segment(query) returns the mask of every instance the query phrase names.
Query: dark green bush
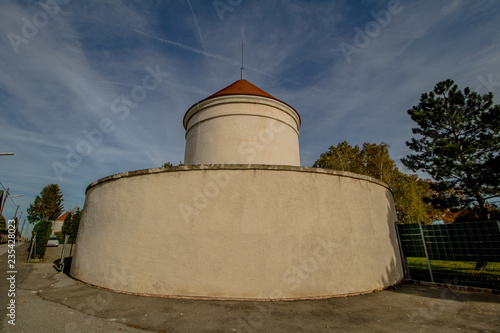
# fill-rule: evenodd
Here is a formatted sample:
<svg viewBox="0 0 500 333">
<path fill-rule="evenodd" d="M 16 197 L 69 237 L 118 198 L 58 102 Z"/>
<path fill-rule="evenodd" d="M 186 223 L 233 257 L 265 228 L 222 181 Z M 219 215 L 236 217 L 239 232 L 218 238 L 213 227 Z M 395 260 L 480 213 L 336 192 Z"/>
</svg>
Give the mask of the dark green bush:
<svg viewBox="0 0 500 333">
<path fill-rule="evenodd" d="M 65 219 L 61 230 L 64 235 L 69 235 L 68 244 L 75 244 L 82 212 L 79 207 L 76 207 L 73 211 L 68 214 Z"/>
<path fill-rule="evenodd" d="M 48 220 L 44 220 L 37 223 L 33 229 L 32 238 L 33 240 L 33 236 L 36 232 L 36 258 L 43 258 L 46 250 L 47 244 L 51 234 L 53 221 Z M 32 244 L 30 244 L 29 251 L 31 248 Z M 31 257 L 34 258 L 34 252 Z"/>
<path fill-rule="evenodd" d="M 64 234 L 61 232 L 57 232 L 53 233 L 58 237 L 58 240 L 60 244 L 63 244 L 64 242 Z"/>
</svg>

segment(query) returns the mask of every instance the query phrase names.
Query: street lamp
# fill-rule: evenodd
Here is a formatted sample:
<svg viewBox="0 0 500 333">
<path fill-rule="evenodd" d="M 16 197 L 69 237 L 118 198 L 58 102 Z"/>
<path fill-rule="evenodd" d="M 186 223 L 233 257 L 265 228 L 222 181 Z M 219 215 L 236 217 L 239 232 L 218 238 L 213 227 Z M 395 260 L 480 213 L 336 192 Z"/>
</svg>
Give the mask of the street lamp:
<svg viewBox="0 0 500 333">
<path fill-rule="evenodd" d="M 14 155 L 14 153 L 12 152 L 7 152 L 5 153 L 0 153 L 0 156 L 10 155 Z"/>
</svg>

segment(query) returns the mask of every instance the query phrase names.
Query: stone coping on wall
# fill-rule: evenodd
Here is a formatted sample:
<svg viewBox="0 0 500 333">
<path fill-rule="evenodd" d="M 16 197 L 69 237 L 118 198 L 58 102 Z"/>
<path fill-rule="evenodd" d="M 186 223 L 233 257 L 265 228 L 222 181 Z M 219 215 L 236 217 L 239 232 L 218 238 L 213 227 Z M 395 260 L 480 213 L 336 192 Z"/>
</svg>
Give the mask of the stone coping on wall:
<svg viewBox="0 0 500 333">
<path fill-rule="evenodd" d="M 351 178 L 365 181 L 377 184 L 388 189 L 393 192 L 387 184 L 369 176 L 349 172 L 319 168 L 283 165 L 240 164 L 206 164 L 204 165 L 184 165 L 166 168 L 162 167 L 130 171 L 116 174 L 105 177 L 91 183 L 86 189 L 85 194 L 92 188 L 98 185 L 123 178 L 139 176 L 150 174 L 155 174 L 173 172 L 203 171 L 212 170 L 251 170 L 274 171 L 282 171 L 308 173 L 319 174 L 323 174 Z"/>
</svg>

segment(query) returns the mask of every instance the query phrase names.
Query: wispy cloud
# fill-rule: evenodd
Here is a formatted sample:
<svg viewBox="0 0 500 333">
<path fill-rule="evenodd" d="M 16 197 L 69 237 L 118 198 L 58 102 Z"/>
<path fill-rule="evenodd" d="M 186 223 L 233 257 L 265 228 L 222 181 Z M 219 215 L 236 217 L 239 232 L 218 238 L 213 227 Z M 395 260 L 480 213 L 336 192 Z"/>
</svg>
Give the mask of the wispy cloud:
<svg viewBox="0 0 500 333">
<path fill-rule="evenodd" d="M 3 1 L 0 6 L 0 151 L 15 151 L 14 157 L 1 157 L 0 181 L 26 195 L 17 199 L 24 210 L 46 184 L 59 183 L 65 195 L 67 205 L 83 205 L 84 190 L 90 182 L 113 173 L 159 166 L 167 161 L 183 161 L 184 135 L 181 118 L 191 105 L 238 79 L 241 62 L 241 35 L 245 35 L 245 78 L 296 108 L 302 116 L 300 144 L 302 165 L 309 166 L 330 146 L 346 140 L 353 144 L 384 141 L 390 144 L 392 157 L 398 159 L 409 153 L 404 142 L 410 138 L 412 123 L 405 111 L 417 104 L 420 94 L 429 90 L 440 80 L 453 78 L 462 88 L 484 86 L 477 77 L 500 82 L 499 6 L 495 2 L 431 1 L 400 1 L 401 10 L 390 18 L 358 53 L 353 53 L 349 64 L 339 46 L 343 42 L 353 44 L 357 32 L 378 19 L 373 15 L 388 10 L 389 1 L 348 2 L 344 1 L 245 1 L 226 12 L 222 21 L 210 1 L 143 2 L 139 1 L 70 1 L 60 5 L 58 13 L 50 17 L 26 43 L 20 43 L 16 54 L 7 35 L 12 32 L 22 36 L 23 18 L 33 23 L 33 15 L 44 10 L 39 2 L 25 1 Z M 111 120 L 115 126 L 112 132 L 104 135 L 101 142 L 60 182 L 52 167 L 54 161 L 65 164 L 69 146 L 73 150 L 86 138 L 83 132 L 98 129 L 103 118 Z M 114 101 L 131 94 L 134 88 L 143 84 L 147 66 L 169 73 L 123 120 L 112 108 Z M 14 214 L 9 207 L 5 215 Z"/>
</svg>

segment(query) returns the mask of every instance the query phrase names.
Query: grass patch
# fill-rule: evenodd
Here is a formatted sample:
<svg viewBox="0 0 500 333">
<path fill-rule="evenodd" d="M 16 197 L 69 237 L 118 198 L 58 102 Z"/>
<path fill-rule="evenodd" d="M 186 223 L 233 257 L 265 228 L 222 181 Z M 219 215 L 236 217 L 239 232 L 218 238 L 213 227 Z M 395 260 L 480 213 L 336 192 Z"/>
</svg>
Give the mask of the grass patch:
<svg viewBox="0 0 500 333">
<path fill-rule="evenodd" d="M 500 290 L 500 262 L 489 262 L 485 271 L 475 270 L 476 262 L 464 261 L 453 261 L 431 260 L 431 266 L 435 282 L 448 283 L 459 285 L 496 289 Z M 407 260 L 412 279 L 430 281 L 430 276 L 428 270 L 427 262 L 426 258 L 414 257 L 409 257 Z"/>
</svg>

